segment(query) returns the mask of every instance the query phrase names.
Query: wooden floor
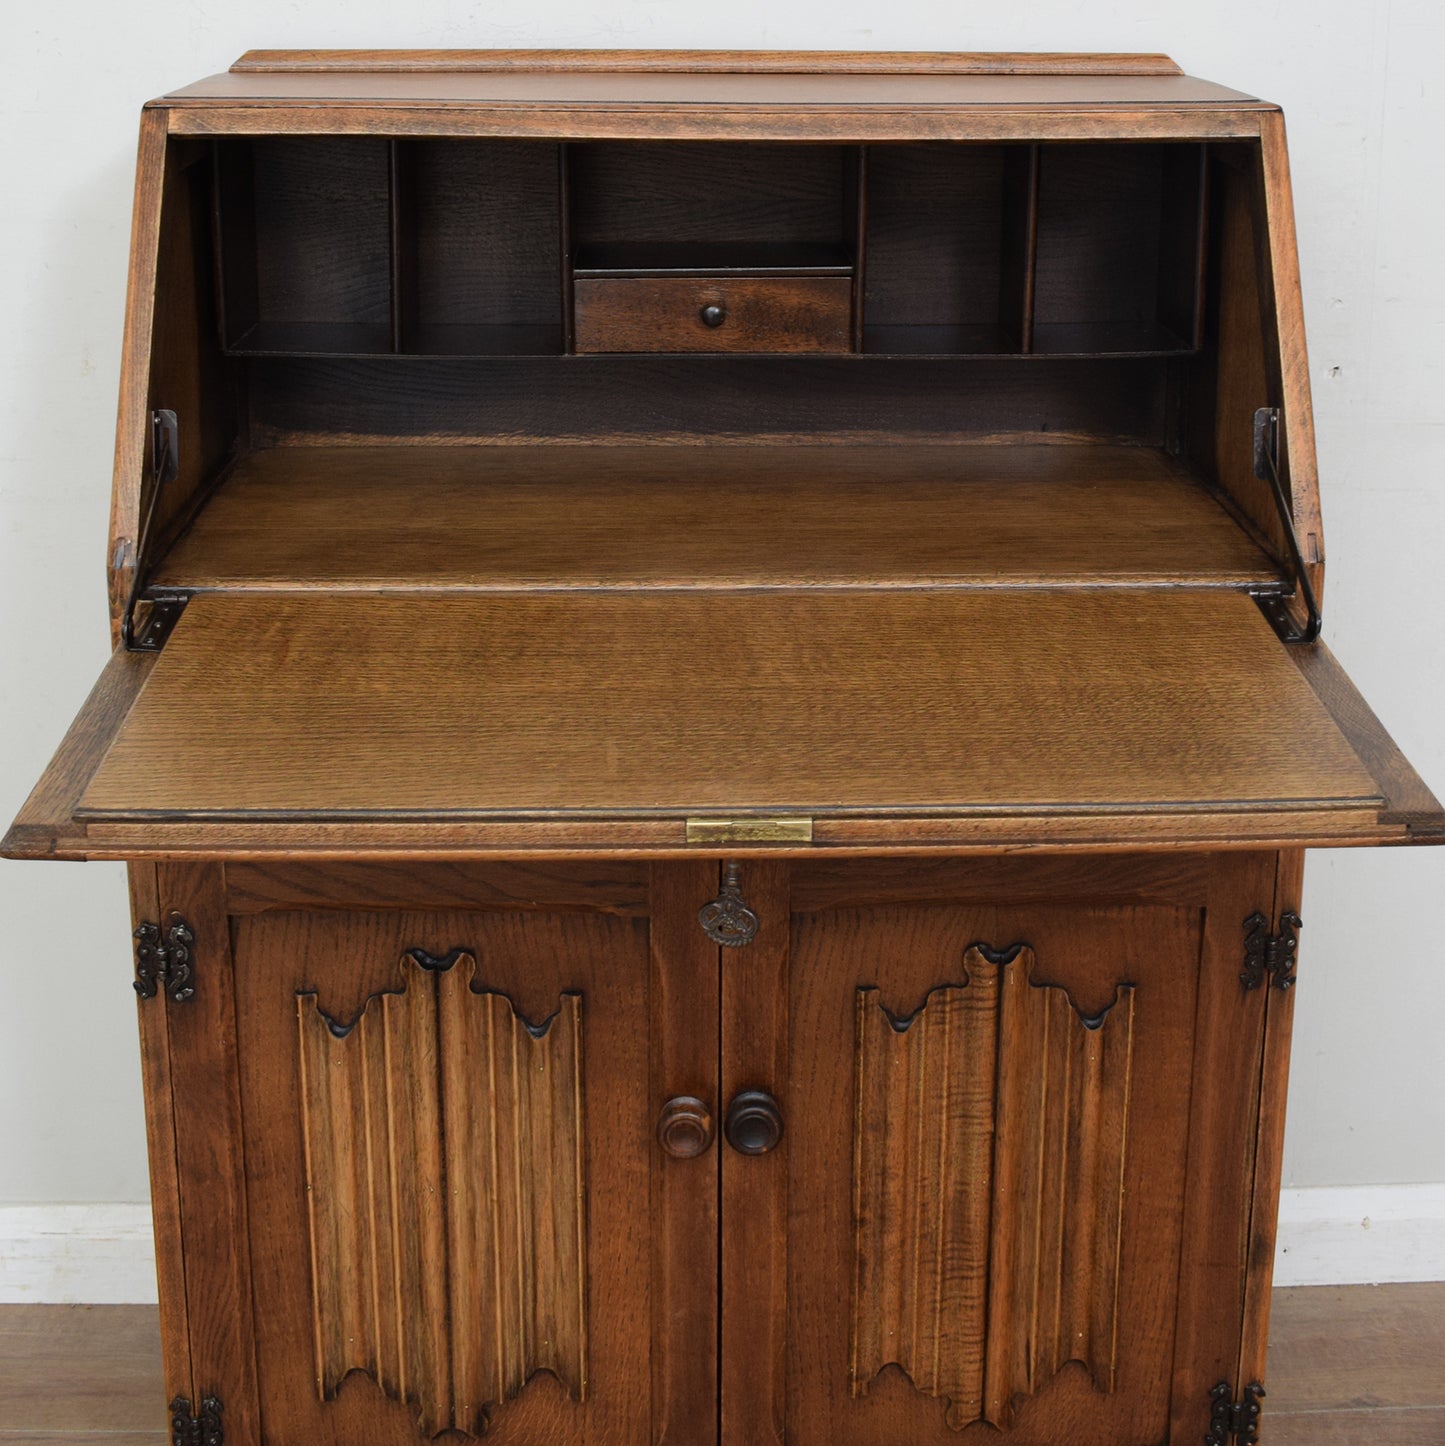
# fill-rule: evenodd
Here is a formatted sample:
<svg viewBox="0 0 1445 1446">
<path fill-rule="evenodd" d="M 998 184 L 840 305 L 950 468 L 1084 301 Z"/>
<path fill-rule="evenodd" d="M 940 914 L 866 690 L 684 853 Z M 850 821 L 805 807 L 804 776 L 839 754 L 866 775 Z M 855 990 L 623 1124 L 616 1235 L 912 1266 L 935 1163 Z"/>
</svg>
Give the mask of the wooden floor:
<svg viewBox="0 0 1445 1446">
<path fill-rule="evenodd" d="M 1260 1446 L 1445 1446 L 1445 1283 L 1435 1284 L 1279 1290 L 1275 1295 L 1267 1400 Z M 117 1306 L 0 1306 L 0 1446 L 166 1446 L 156 1313 L 152 1308 Z"/>
</svg>

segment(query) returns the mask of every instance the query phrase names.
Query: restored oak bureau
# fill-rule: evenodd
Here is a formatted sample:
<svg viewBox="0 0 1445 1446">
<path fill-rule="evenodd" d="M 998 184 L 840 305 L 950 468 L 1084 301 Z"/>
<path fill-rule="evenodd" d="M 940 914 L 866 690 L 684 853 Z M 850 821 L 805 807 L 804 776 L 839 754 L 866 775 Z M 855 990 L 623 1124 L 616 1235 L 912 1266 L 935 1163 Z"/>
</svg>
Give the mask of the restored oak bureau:
<svg viewBox="0 0 1445 1446">
<path fill-rule="evenodd" d="M 414 1446 L 427 1440 L 751 1446 L 1236 1446 L 1268 1431 L 1264 1360 L 1304 848 L 1442 841 L 1445 815 L 1319 640 L 1324 558 L 1288 172 L 1280 111 L 1149 56 L 264 51 L 144 109 L 109 553 L 114 658 L 3 845 L 10 856 L 129 861 L 169 1407 L 177 1446 Z"/>
</svg>

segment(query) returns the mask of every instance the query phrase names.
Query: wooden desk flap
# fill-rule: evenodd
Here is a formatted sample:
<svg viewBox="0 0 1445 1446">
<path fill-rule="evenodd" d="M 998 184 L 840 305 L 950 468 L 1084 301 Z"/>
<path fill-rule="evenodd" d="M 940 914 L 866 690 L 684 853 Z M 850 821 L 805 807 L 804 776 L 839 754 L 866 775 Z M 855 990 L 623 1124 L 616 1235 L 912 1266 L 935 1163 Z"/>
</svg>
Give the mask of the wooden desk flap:
<svg viewBox="0 0 1445 1446">
<path fill-rule="evenodd" d="M 35 817 L 10 851 L 93 856 L 216 853 L 681 849 L 688 815 L 802 814 L 813 818 L 813 843 L 800 848 L 1140 847 L 1401 841 L 1442 829 L 1440 809 L 1324 654 L 1329 687 L 1303 673 L 1247 597 L 1209 592 L 860 592 L 499 594 L 420 597 L 274 594 L 196 596 L 154 667 L 133 679 L 128 711 L 109 701 L 105 745 L 46 849 Z M 1389 789 L 1407 796 L 1408 817 L 1394 812 Z"/>
</svg>

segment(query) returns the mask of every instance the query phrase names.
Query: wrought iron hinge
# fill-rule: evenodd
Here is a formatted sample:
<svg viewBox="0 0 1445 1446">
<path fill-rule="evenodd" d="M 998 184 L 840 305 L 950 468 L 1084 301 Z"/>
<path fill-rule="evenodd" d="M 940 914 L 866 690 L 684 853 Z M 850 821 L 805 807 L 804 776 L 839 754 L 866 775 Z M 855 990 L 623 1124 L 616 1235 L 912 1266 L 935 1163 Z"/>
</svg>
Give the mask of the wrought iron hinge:
<svg viewBox="0 0 1445 1446">
<path fill-rule="evenodd" d="M 718 897 L 702 907 L 698 916 L 700 925 L 707 937 L 717 944 L 728 947 L 740 947 L 749 944 L 757 934 L 759 926 L 758 916 L 743 902 L 739 878 L 739 865 L 735 862 L 727 862 L 723 886 Z"/>
<path fill-rule="evenodd" d="M 175 915 L 163 934 L 160 925 L 144 921 L 135 930 L 135 990 L 140 999 L 151 999 L 162 989 L 172 1001 L 182 1003 L 192 999 L 195 991 L 192 980 L 195 936 L 191 926 L 182 918 Z"/>
<path fill-rule="evenodd" d="M 1277 989 L 1287 990 L 1295 986 L 1298 939 L 1298 931 L 1303 925 L 1298 913 L 1287 911 L 1280 915 L 1280 933 L 1270 934 L 1267 917 L 1256 911 L 1245 920 L 1244 968 L 1239 977 L 1247 990 L 1258 989 L 1269 977 Z"/>
<path fill-rule="evenodd" d="M 170 1404 L 172 1440 L 173 1446 L 223 1446 L 224 1436 L 221 1419 L 222 1411 L 221 1402 L 214 1396 L 207 1396 L 202 1400 L 199 1415 L 191 1415 L 192 1407 L 189 1398 L 177 1397 Z"/>
<path fill-rule="evenodd" d="M 1259 1424 L 1262 1411 L 1261 1402 L 1266 1394 L 1264 1387 L 1256 1382 L 1246 1387 L 1241 1401 L 1233 1401 L 1230 1384 L 1221 1381 L 1210 1392 L 1212 1405 L 1209 1432 L 1204 1439 L 1206 1446 L 1253 1446 L 1257 1446 L 1259 1439 Z"/>
<path fill-rule="evenodd" d="M 168 408 L 151 412 L 151 489 L 145 517 L 139 535 L 130 587 L 121 622 L 121 638 L 129 651 L 161 651 L 189 599 L 189 594 L 165 594 L 142 599 L 153 522 L 161 492 L 179 474 L 179 431 L 176 413 Z M 144 603 L 145 610 L 138 620 L 138 611 Z"/>
<path fill-rule="evenodd" d="M 1283 597 L 1276 592 L 1254 594 L 1256 602 L 1283 642 L 1293 645 L 1308 645 L 1318 640 L 1322 626 L 1322 614 L 1310 580 L 1294 523 L 1291 505 L 1280 471 L 1280 410 L 1274 407 L 1262 407 L 1254 413 L 1254 473 L 1257 478 L 1269 483 L 1293 569 L 1293 591 Z M 1299 597 L 1306 617 L 1301 624 L 1288 605 L 1288 598 Z"/>
</svg>

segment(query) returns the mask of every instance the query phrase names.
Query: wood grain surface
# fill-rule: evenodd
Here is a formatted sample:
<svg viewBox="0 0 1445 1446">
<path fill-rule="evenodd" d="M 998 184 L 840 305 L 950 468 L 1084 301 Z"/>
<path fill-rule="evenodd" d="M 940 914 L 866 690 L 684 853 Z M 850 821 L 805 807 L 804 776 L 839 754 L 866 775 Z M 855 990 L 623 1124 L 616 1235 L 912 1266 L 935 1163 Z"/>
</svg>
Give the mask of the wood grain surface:
<svg viewBox="0 0 1445 1446">
<path fill-rule="evenodd" d="M 419 104 L 563 105 L 596 110 L 627 104 L 657 107 L 742 105 L 765 109 L 823 106 L 926 108 L 933 106 L 1078 106 L 1237 107 L 1257 104 L 1249 94 L 1179 74 L 1037 74 L 744 73 L 736 71 L 694 73 L 538 71 L 335 72 L 279 71 L 218 74 L 167 94 L 167 104 L 185 106 L 246 103 Z"/>
<path fill-rule="evenodd" d="M 275 911 L 236 919 L 238 1027 L 252 1219 L 257 1361 L 266 1401 L 268 1438 L 327 1446 L 415 1446 L 427 1385 L 450 1374 L 460 1402 L 491 1397 L 498 1380 L 521 1389 L 489 1413 L 488 1439 L 516 1446 L 564 1440 L 590 1446 L 647 1439 L 650 1405 L 652 1291 L 649 1189 L 655 1112 L 650 1106 L 649 954 L 646 921 L 591 912 L 421 908 L 381 911 Z M 394 1170 L 372 1162 L 387 1186 L 375 1218 L 397 1210 L 420 1228 L 403 1233 L 398 1272 L 363 1264 L 368 1247 L 385 1262 L 385 1240 L 363 1242 L 369 1208 L 327 1213 L 338 1239 L 312 1238 L 321 1151 L 329 1147 L 364 1180 L 368 1172 L 349 1150 L 357 1131 L 323 1129 L 319 1093 L 298 1052 L 298 1007 L 350 1022 L 379 994 L 386 1012 L 398 1006 L 399 959 L 418 947 L 438 959 L 460 949 L 476 963 L 468 984 L 464 958 L 443 975 L 435 1007 L 411 1042 L 396 1037 L 388 1063 L 364 1025 L 334 1050 L 365 1049 L 372 1079 L 384 1061 L 394 1107 L 389 1119 Z M 353 1371 L 325 1401 L 318 1389 L 317 1346 L 360 1351 L 379 1340 L 399 1290 L 411 1354 L 382 1352 L 376 1366 L 394 1392 Z M 344 1342 L 334 1332 L 338 1311 L 359 1325 Z M 426 1275 L 422 1265 L 445 1256 L 449 1279 Z M 521 1019 L 537 1027 L 551 1018 L 545 1038 L 535 1040 Z M 383 1133 L 385 1112 L 372 1109 L 370 1129 Z M 585 1308 L 578 1250 L 585 1230 Z M 377 1286 L 382 1309 L 376 1311 L 362 1283 Z M 490 1142 L 493 1109 L 500 1129 L 496 1157 Z M 311 1105 L 310 1136 L 303 1130 L 303 1099 Z M 585 1155 L 585 1203 L 577 1168 Z M 328 1329 L 318 1335 L 318 1302 Z"/>
<path fill-rule="evenodd" d="M 1436 1446 L 1445 1438 L 1445 1376 L 1437 1367 L 1445 1352 L 1445 1283 L 1378 1286 L 1288 1288 L 1274 1291 L 1267 1424 L 1270 1446 Z M 61 1446 L 168 1446 L 154 1307 L 143 1306 L 0 1305 L 0 1442 L 33 1445 L 42 1440 Z"/>
<path fill-rule="evenodd" d="M 368 1000 L 358 1016 L 333 1020 L 317 993 L 297 994 L 300 1117 L 305 1136 L 318 1395 L 332 1401 L 352 1373 L 365 1373 L 388 1397 L 412 1405 L 427 1436 L 453 1430 L 477 1436 L 539 1370 L 552 1374 L 574 1401 L 584 1398 L 587 1382 L 585 1176 L 581 1000 L 568 992 L 545 1021 L 520 1018 L 507 998 L 477 980 L 477 959 L 465 953 L 423 963 L 408 955 L 394 989 Z"/>
<path fill-rule="evenodd" d="M 666 446 L 276 447 L 246 456 L 154 576 L 157 586 L 190 588 L 542 588 L 656 586 L 704 588 L 773 585 L 1042 585 L 1265 587 L 1279 580 L 1279 568 L 1189 473 L 1160 449 L 1098 445 L 914 445 L 891 446 Z"/>
<path fill-rule="evenodd" d="M 1239 811 L 1243 830 L 1275 810 L 1343 806 L 1370 816 L 1381 806 L 1373 781 L 1248 598 L 1212 593 L 802 593 L 446 597 L 204 596 L 194 599 L 81 800 L 81 816 L 106 819 L 404 814 L 442 819 L 470 814 L 634 815 L 660 810 L 864 812 L 1140 810 L 1168 814 L 1223 805 Z M 1260 697 L 1269 697 L 1274 728 L 1253 727 Z"/>
<path fill-rule="evenodd" d="M 1117 1369 L 1119 1259 L 1134 1023 L 1134 986 L 1121 985 L 1103 1018 L 1082 1019 L 1063 990 L 1035 985 L 1032 950 L 1002 965 L 972 946 L 963 954 L 963 984 L 938 986 L 913 1015 L 895 1016 L 879 1004 L 877 989 L 857 989 L 855 1141 L 854 1145 L 855 1265 L 851 1329 L 850 1391 L 864 1396 L 884 1366 L 899 1366 L 921 1393 L 945 1401 L 949 1426 L 958 1431 L 981 1419 L 1006 1432 L 1019 1402 L 1044 1390 L 1069 1361 L 1084 1365 L 1097 1391 L 1112 1393 Z"/>
<path fill-rule="evenodd" d="M 852 281 L 844 277 L 721 278 L 660 276 L 656 277 L 580 277 L 575 281 L 576 348 L 579 353 L 844 353 L 850 350 Z M 704 323 L 701 313 L 713 307 L 724 317 L 716 327 Z"/>
<path fill-rule="evenodd" d="M 995 1393 L 990 1415 L 1012 1419 L 1007 1439 L 1031 1446 L 1109 1446 L 1167 1439 L 1182 1226 L 1179 1203 L 1191 1187 L 1186 1165 L 1197 991 L 1193 967 L 1207 921 L 1199 903 L 1092 906 L 1085 896 L 1017 904 L 1004 886 L 993 903 L 957 905 L 945 895 L 893 904 L 838 907 L 794 916 L 790 998 L 789 1106 L 788 1439 L 795 1446 L 938 1446 L 998 1441 L 979 1395 Z M 1059 1054 L 1110 1053 L 1131 1034 L 1132 1062 L 1100 1058 L 1070 1086 L 1031 1120 L 1023 1082 L 1054 1044 L 1000 1020 L 997 1045 L 980 1029 L 983 1059 L 970 1058 L 961 1038 L 947 1059 L 937 1049 L 923 1072 L 877 1078 L 860 1101 L 854 1060 L 860 988 L 872 1015 L 914 1020 L 907 1031 L 878 1038 L 878 1050 L 909 1053 L 947 994 L 966 995 L 1033 958 L 1031 1004 L 1070 1027 Z M 855 1330 L 854 1359 L 840 1320 L 842 1276 L 881 1296 Z M 998 951 L 1030 945 L 1000 971 L 969 969 L 976 942 Z M 957 1415 L 935 1397 L 955 1368 L 972 1360 L 972 1386 L 961 1372 Z M 999 1111 L 987 1062 L 992 1059 L 1021 1086 Z M 1118 1005 L 1121 982 L 1133 986 L 1096 1036 L 1077 1022 Z M 931 1293 L 941 1288 L 955 1307 L 935 1332 Z M 951 1221 L 941 1238 L 926 1222 L 942 1198 Z M 1103 1320 L 1112 1297 L 1097 1268 L 1117 1292 L 1116 1330 Z M 1001 1265 L 998 1296 L 989 1293 L 990 1256 Z M 948 1158 L 929 1155 L 945 1133 L 953 1136 Z M 1037 1287 L 1011 1300 L 1009 1287 L 1032 1278 Z M 890 1332 L 871 1349 L 867 1325 Z M 991 1370 L 979 1371 L 985 1329 Z M 1095 1167 L 1114 1179 L 1082 1184 Z M 926 1254 L 942 1249 L 942 1267 L 932 1270 Z M 1019 861 L 1014 888 L 1024 885 L 1029 869 Z M 856 1394 L 859 1367 L 867 1378 L 867 1394 Z M 856 1154 L 859 1131 L 873 1135 Z"/>
<path fill-rule="evenodd" d="M 1179 75 L 1183 71 L 1168 55 L 1141 53 L 959 52 L 728 50 L 520 50 L 447 49 L 441 50 L 249 50 L 230 66 L 231 73 L 324 72 L 493 72 L 497 71 L 706 73 L 1035 74 Z"/>
</svg>

